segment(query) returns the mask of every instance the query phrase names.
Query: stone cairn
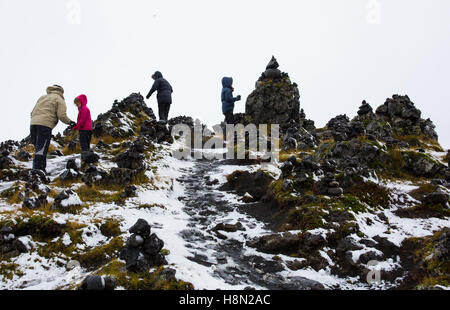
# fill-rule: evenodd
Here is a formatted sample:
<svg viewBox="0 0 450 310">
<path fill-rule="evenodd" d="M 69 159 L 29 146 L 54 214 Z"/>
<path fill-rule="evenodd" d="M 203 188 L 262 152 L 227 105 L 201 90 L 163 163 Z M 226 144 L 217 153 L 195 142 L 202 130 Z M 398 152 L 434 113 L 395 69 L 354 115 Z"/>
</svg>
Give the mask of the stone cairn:
<svg viewBox="0 0 450 310">
<path fill-rule="evenodd" d="M 278 124 L 281 126 L 289 124 L 292 119 L 298 124 L 300 121 L 300 96 L 297 84 L 291 82 L 287 73 L 283 73 L 278 69 L 279 65 L 275 57 L 272 57 L 264 72 L 256 83 L 256 88 L 249 96 L 246 103 L 246 122 L 254 124 Z"/>
</svg>

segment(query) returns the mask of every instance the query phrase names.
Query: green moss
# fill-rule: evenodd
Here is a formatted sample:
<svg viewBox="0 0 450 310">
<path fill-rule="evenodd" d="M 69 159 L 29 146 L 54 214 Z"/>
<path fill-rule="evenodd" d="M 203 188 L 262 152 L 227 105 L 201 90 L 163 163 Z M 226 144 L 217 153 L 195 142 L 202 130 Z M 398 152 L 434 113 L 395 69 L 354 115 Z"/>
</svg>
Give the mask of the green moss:
<svg viewBox="0 0 450 310">
<path fill-rule="evenodd" d="M 362 213 L 367 212 L 367 210 L 366 206 L 362 204 L 359 200 L 359 199 L 354 196 L 348 195 L 346 195 L 340 198 L 339 197 L 339 201 L 333 204 L 333 209 L 343 211 L 352 211 L 356 213 Z"/>
<path fill-rule="evenodd" d="M 192 284 L 184 281 L 173 279 L 167 279 L 161 275 L 165 267 L 160 267 L 153 272 L 143 273 L 130 273 L 126 271 L 125 264 L 114 259 L 97 274 L 104 276 L 112 276 L 116 278 L 119 286 L 124 288 L 127 290 L 193 290 L 194 288 Z"/>
<path fill-rule="evenodd" d="M 53 219 L 44 216 L 36 215 L 27 220 L 22 218 L 16 218 L 16 224 L 13 228 L 14 234 L 20 236 L 31 235 L 41 241 L 45 241 L 62 235 L 66 226 L 61 224 L 56 223 Z"/>
<path fill-rule="evenodd" d="M 0 275 L 9 280 L 11 280 L 16 276 L 20 277 L 23 276 L 23 272 L 17 269 L 20 267 L 18 264 L 7 262 L 2 262 L 4 263 L 0 263 Z"/>
<path fill-rule="evenodd" d="M 440 231 L 432 236 L 417 241 L 422 244 L 418 248 L 416 255 L 415 262 L 421 264 L 422 264 L 422 270 L 425 272 L 421 275 L 422 277 L 418 283 L 416 288 L 420 289 L 432 287 L 437 285 L 446 286 L 450 286 L 450 260 L 440 260 L 434 257 L 432 254 L 435 246 L 443 232 L 444 231 Z"/>
<path fill-rule="evenodd" d="M 20 182 L 16 182 L 13 186 L 5 190 L 6 191 L 1 192 L 0 197 L 6 200 L 8 204 L 18 204 L 22 203 L 22 198 L 21 200 L 20 195 L 23 193 L 24 189 L 21 185 Z"/>
<path fill-rule="evenodd" d="M 381 207 L 385 208 L 389 207 L 390 203 L 390 197 L 389 190 L 385 187 L 372 182 L 360 182 L 355 185 L 347 189 L 346 189 L 345 193 L 351 195 L 355 197 L 360 201 L 368 205 L 373 208 Z"/>
<path fill-rule="evenodd" d="M 103 235 L 107 237 L 116 237 L 120 235 L 121 233 L 120 224 L 118 220 L 114 219 L 108 219 L 107 221 L 100 226 L 100 230 Z"/>
<path fill-rule="evenodd" d="M 124 247 L 124 243 L 122 237 L 114 237 L 108 244 L 95 248 L 91 250 L 86 253 L 79 255 L 76 258 L 84 268 L 97 268 L 102 265 L 113 259 L 115 255 L 118 255 L 118 252 Z"/>
<path fill-rule="evenodd" d="M 125 200 L 125 198 L 121 197 L 121 192 L 122 188 L 118 186 L 103 186 L 98 184 L 90 187 L 86 185 L 79 187 L 76 191 L 78 195 L 83 202 L 94 202 L 113 203 L 122 204 Z M 114 194 L 104 194 L 99 191 L 104 189 L 113 190 L 117 190 Z"/>
<path fill-rule="evenodd" d="M 305 205 L 297 207 L 289 212 L 288 219 L 289 224 L 293 225 L 294 229 L 299 229 L 305 231 L 323 227 L 325 226 L 324 222 L 324 218 L 325 214 L 321 206 L 319 205 L 314 205 Z"/>
</svg>

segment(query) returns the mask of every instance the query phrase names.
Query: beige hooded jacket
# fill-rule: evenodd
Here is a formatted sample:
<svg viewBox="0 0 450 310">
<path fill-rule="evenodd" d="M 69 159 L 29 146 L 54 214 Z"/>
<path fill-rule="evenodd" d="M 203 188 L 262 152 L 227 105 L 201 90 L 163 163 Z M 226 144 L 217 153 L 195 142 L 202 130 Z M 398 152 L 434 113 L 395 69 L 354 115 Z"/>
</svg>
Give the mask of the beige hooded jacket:
<svg viewBox="0 0 450 310">
<path fill-rule="evenodd" d="M 62 87 L 56 86 L 51 86 L 47 88 L 47 95 L 40 97 L 35 106 L 31 114 L 31 125 L 39 125 L 48 127 L 52 129 L 55 128 L 59 120 L 68 125 L 72 122 L 67 116 L 67 107 L 64 98 L 64 91 Z"/>
</svg>

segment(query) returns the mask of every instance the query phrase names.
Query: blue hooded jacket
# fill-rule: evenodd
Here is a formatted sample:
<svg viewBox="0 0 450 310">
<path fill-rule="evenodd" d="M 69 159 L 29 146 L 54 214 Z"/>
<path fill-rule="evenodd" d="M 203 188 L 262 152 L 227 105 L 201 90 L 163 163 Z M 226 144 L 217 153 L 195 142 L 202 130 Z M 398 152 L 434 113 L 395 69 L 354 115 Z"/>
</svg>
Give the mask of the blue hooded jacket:
<svg viewBox="0 0 450 310">
<path fill-rule="evenodd" d="M 233 111 L 235 106 L 235 102 L 238 101 L 238 97 L 233 97 L 233 88 L 232 90 L 233 79 L 230 77 L 224 77 L 222 80 L 222 85 L 223 87 L 221 95 L 222 103 L 222 108 L 223 114 L 224 114 L 230 111 Z"/>
</svg>

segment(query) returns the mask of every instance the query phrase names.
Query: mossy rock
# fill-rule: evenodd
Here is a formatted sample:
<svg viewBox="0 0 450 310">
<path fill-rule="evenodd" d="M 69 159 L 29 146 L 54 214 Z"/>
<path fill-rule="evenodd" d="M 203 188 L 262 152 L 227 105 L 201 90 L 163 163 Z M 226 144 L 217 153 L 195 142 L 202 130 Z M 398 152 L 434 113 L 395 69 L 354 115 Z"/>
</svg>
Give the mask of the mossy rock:
<svg viewBox="0 0 450 310">
<path fill-rule="evenodd" d="M 380 207 L 384 208 L 388 208 L 390 204 L 390 193 L 389 189 L 383 186 L 377 184 L 373 182 L 360 182 L 345 190 L 345 194 L 351 195 L 357 198 L 361 202 L 366 204 L 373 208 L 377 208 Z"/>
<path fill-rule="evenodd" d="M 12 227 L 15 235 L 20 236 L 30 235 L 39 240 L 46 240 L 61 236 L 64 232 L 66 225 L 58 224 L 52 219 L 44 216 L 40 216 L 36 215 L 31 217 L 27 221 L 22 218 L 16 218 L 16 224 Z"/>
<path fill-rule="evenodd" d="M 182 281 L 175 278 L 166 276 L 164 267 L 160 267 L 153 272 L 143 273 L 133 273 L 127 272 L 125 264 L 117 260 L 112 260 L 107 266 L 103 267 L 99 273 L 99 275 L 106 276 L 114 276 L 117 280 L 117 285 L 126 289 L 127 290 L 193 290 L 194 288 L 192 284 L 187 282 Z"/>
<path fill-rule="evenodd" d="M 326 213 L 325 213 L 320 205 L 315 205 L 306 205 L 297 207 L 290 211 L 288 218 L 288 223 L 292 225 L 295 229 L 299 229 L 303 231 L 311 230 L 319 228 L 325 227 L 324 218 Z"/>
<path fill-rule="evenodd" d="M 118 256 L 119 252 L 124 246 L 124 240 L 120 237 L 114 237 L 108 244 L 101 246 L 95 248 L 83 254 L 79 255 L 74 258 L 80 262 L 81 266 L 90 269 L 94 269 L 99 267 L 111 261 L 114 257 Z"/>
</svg>

